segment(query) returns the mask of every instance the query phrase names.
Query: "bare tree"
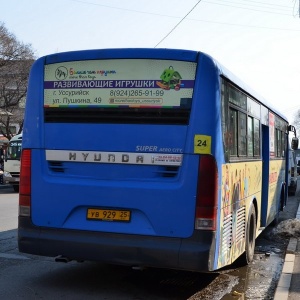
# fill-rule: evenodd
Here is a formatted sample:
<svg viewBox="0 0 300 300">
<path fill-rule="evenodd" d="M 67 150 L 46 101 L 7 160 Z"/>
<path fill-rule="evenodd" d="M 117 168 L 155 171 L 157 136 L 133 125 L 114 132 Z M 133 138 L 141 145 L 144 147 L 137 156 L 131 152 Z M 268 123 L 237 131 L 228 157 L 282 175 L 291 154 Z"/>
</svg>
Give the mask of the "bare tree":
<svg viewBox="0 0 300 300">
<path fill-rule="evenodd" d="M 0 133 L 9 139 L 12 137 L 13 133 L 11 130 L 11 124 L 15 123 L 19 124 L 19 132 L 21 132 L 23 123 L 23 116 L 24 108 L 20 107 L 20 102 L 24 101 L 27 90 L 27 85 L 30 68 L 35 58 L 34 52 L 30 44 L 25 44 L 17 40 L 14 34 L 10 33 L 6 28 L 4 24 L 0 22 Z"/>
<path fill-rule="evenodd" d="M 298 138 L 299 136 L 300 138 L 300 110 L 299 110 L 295 113 L 294 118 L 293 125 L 295 126 Z"/>
</svg>

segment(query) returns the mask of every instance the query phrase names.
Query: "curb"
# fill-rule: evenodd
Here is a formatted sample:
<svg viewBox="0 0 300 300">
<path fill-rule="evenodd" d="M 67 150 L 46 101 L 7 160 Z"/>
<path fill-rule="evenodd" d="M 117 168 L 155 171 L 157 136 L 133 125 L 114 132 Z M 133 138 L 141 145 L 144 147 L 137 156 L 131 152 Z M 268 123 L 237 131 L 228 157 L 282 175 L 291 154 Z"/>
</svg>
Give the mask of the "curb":
<svg viewBox="0 0 300 300">
<path fill-rule="evenodd" d="M 285 257 L 285 259 L 281 275 L 275 292 L 274 300 L 288 300 L 291 281 L 293 274 L 294 265 L 295 261 L 295 255 L 297 244 L 297 238 L 291 238 L 288 245 Z M 297 211 L 296 218 L 296 219 L 300 219 L 300 203 Z"/>
</svg>

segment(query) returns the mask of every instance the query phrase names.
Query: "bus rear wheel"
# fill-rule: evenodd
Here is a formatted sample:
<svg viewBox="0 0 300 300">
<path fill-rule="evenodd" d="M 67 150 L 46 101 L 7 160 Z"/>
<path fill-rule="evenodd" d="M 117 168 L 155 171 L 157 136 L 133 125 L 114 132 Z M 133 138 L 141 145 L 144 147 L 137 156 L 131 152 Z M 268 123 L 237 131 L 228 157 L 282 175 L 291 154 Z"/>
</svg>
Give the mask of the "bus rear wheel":
<svg viewBox="0 0 300 300">
<path fill-rule="evenodd" d="M 246 232 L 245 250 L 244 257 L 244 264 L 248 264 L 253 260 L 255 247 L 256 231 L 256 214 L 255 209 L 253 203 L 250 208 L 247 225 Z"/>
</svg>

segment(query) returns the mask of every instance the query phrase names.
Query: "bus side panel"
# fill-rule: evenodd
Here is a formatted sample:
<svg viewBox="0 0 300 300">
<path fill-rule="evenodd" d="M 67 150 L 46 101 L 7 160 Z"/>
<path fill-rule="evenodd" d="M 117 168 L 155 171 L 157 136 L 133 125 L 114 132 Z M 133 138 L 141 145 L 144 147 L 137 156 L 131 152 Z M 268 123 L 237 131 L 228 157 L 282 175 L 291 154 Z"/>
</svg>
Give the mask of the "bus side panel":
<svg viewBox="0 0 300 300">
<path fill-rule="evenodd" d="M 265 225 L 268 225 L 273 221 L 280 210 L 280 207 L 281 193 L 284 198 L 285 189 L 284 191 L 285 183 L 285 169 L 286 163 L 284 159 L 273 159 L 275 160 L 270 160 L 269 183 L 268 197 L 267 220 L 267 224 Z"/>
<path fill-rule="evenodd" d="M 220 226 L 220 243 L 218 251 L 218 269 L 235 261 L 245 250 L 245 232 L 247 224 L 249 209 L 250 205 L 254 200 L 259 208 L 261 207 L 261 189 L 262 161 L 252 162 L 231 163 L 223 165 L 222 172 L 222 210 Z M 258 210 L 257 220 L 260 220 L 260 208 Z"/>
</svg>

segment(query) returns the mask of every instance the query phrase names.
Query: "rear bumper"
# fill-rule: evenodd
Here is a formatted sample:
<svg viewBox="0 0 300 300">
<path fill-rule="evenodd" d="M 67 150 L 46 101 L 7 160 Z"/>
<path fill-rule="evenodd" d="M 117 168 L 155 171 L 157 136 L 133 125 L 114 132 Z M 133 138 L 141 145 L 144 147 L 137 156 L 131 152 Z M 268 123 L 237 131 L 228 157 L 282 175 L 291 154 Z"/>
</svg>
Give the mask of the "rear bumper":
<svg viewBox="0 0 300 300">
<path fill-rule="evenodd" d="M 132 266 L 165 268 L 195 271 L 213 271 L 214 249 L 215 233 L 208 231 L 195 231 L 191 237 L 186 239 L 161 237 L 97 232 L 36 227 L 31 222 L 29 217 L 19 217 L 18 238 L 19 251 L 32 254 L 52 257 L 63 256 L 71 260 L 85 260 L 98 261 L 108 263 Z"/>
<path fill-rule="evenodd" d="M 12 177 L 4 176 L 3 174 L 3 182 L 7 184 L 19 185 L 19 181 L 20 181 L 19 177 Z"/>
</svg>

